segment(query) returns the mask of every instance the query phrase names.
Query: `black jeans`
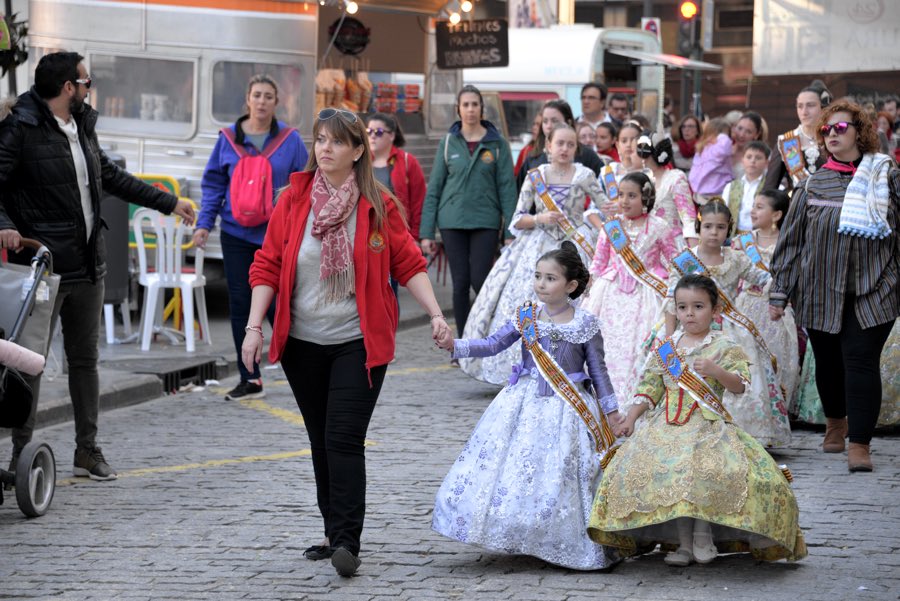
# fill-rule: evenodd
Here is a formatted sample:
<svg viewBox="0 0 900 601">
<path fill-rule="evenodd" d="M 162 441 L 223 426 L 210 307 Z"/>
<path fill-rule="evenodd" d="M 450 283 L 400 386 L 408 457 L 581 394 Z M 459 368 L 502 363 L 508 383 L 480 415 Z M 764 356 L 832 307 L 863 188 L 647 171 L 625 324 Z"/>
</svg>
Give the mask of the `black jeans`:
<svg viewBox="0 0 900 601">
<path fill-rule="evenodd" d="M 365 367 L 366 353 L 362 339 L 334 345 L 322 345 L 291 338 L 287 342 L 281 361 L 285 373 L 303 417 L 310 441 L 317 492 L 317 502 L 324 521 L 325 534 L 333 547 L 346 546 L 355 556 L 359 551 L 365 513 L 366 472 L 365 467 L 364 442 L 367 430 L 387 369 L 386 365 L 372 367 L 371 372 L 372 387 Z"/>
<path fill-rule="evenodd" d="M 470 287 L 478 294 L 493 264 L 497 251 L 499 232 L 495 229 L 442 229 L 441 234 L 453 282 L 453 309 L 458 333 L 461 338 L 470 310 Z"/>
<path fill-rule="evenodd" d="M 833 418 L 848 418 L 849 442 L 869 444 L 878 420 L 882 398 L 882 387 L 880 369 L 880 357 L 893 325 L 893 321 L 865 329 L 861 327 L 854 311 L 855 297 L 848 295 L 845 300 L 840 333 L 834 334 L 812 329 L 807 329 L 816 364 L 816 384 L 826 417 Z"/>
<path fill-rule="evenodd" d="M 94 447 L 96 440 L 99 405 L 99 378 L 98 373 L 99 345 L 99 329 L 104 297 L 104 280 L 100 279 L 96 284 L 87 283 L 61 284 L 55 302 L 51 318 L 51 336 L 58 319 L 61 320 L 64 347 L 68 370 L 68 385 L 73 409 L 77 446 L 83 448 Z M 12 430 L 13 447 L 20 450 L 31 440 L 35 423 L 36 409 L 39 397 L 41 375 L 26 378 L 33 389 L 34 397 L 31 414 L 22 428 Z"/>
<path fill-rule="evenodd" d="M 229 310 L 234 344 L 238 359 L 237 363 L 242 381 L 258 379 L 260 375 L 258 364 L 254 364 L 254 369 L 252 373 L 247 370 L 241 359 L 241 349 L 246 332 L 244 328 L 248 323 L 252 291 L 249 283 L 248 274 L 256 252 L 260 246 L 222 232 L 220 236 L 223 258 L 223 265 L 227 283 L 229 302 Z M 267 309 L 267 317 L 270 324 L 274 323 L 275 301 Z"/>
</svg>

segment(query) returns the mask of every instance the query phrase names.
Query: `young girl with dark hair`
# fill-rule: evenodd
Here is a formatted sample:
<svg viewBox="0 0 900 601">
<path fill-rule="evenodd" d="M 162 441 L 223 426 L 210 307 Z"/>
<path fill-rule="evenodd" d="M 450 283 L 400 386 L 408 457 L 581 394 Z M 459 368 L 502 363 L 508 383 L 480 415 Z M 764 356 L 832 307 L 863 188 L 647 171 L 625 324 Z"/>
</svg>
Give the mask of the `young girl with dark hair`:
<svg viewBox="0 0 900 601">
<path fill-rule="evenodd" d="M 682 567 L 694 563 L 709 563 L 721 552 L 750 552 L 756 560 L 800 560 L 808 554 L 798 522 L 799 509 L 787 477 L 759 443 L 732 421 L 726 394 L 741 395 L 751 377 L 750 360 L 739 344 L 711 327 L 721 308 L 717 287 L 711 279 L 696 274 L 680 278 L 674 288 L 674 304 L 683 328 L 656 347 L 643 370 L 635 392 L 636 401 L 619 428 L 631 438 L 620 447 L 604 472 L 590 517 L 588 533 L 596 542 L 617 548 L 625 555 L 634 555 L 660 544 L 678 547 L 664 558 L 667 564 Z M 635 421 L 649 409 L 653 409 L 644 427 L 635 431 Z"/>
<path fill-rule="evenodd" d="M 585 533 L 594 493 L 601 474 L 600 458 L 589 420 L 602 422 L 601 411 L 618 431 L 619 419 L 615 395 L 604 362 L 604 342 L 597 319 L 574 304 L 588 283 L 588 273 L 574 244 L 565 240 L 560 247 L 543 254 L 533 268 L 533 290 L 539 302 L 522 304 L 495 333 L 485 339 L 441 339 L 438 345 L 460 358 L 489 356 L 513 345 L 521 346 L 523 360 L 514 365 L 508 384 L 489 405 L 437 493 L 431 526 L 442 535 L 497 552 L 531 555 L 557 565 L 580 570 L 604 569 L 619 560 L 617 554 L 591 541 Z M 563 397 L 548 377 L 551 372 L 567 381 L 577 400 Z"/>
<path fill-rule="evenodd" d="M 625 403 L 630 397 L 629 391 L 636 383 L 637 375 L 646 353 L 642 346 L 658 316 L 663 300 L 659 290 L 655 290 L 638 277 L 629 266 L 631 262 L 615 249 L 621 242 L 612 238 L 625 236 L 632 253 L 640 260 L 644 268 L 663 282 L 667 276 L 667 264 L 677 252 L 669 223 L 652 214 L 655 204 L 655 191 L 649 177 L 639 172 L 627 174 L 619 184 L 619 213 L 616 217 L 617 227 L 611 219 L 598 238 L 596 251 L 590 269 L 594 282 L 582 308 L 597 316 L 605 335 L 606 351 L 611 359 L 608 364 L 611 382 Z"/>
<path fill-rule="evenodd" d="M 784 320 L 772 322 L 768 314 L 768 287 L 744 282 L 735 301 L 736 308 L 750 319 L 759 329 L 769 348 L 776 355 L 778 367 L 777 378 L 791 414 L 796 414 L 796 410 L 791 410 L 796 400 L 800 365 L 797 332 L 792 309 L 787 309 Z M 789 198 L 784 191 L 770 189 L 758 193 L 750 213 L 753 231 L 731 240 L 734 248 L 743 252 L 759 267 L 769 269 L 782 222 L 789 206 Z"/>
<path fill-rule="evenodd" d="M 569 223 L 592 249 L 602 226 L 598 206 L 609 205 L 597 179 L 591 170 L 573 161 L 577 151 L 576 133 L 568 124 L 558 124 L 551 130 L 548 142 L 550 162 L 539 166 L 525 180 L 509 230 L 515 239 L 495 263 L 475 301 L 462 336 L 466 338 L 481 338 L 500 327 L 528 294 L 533 277 L 535 261 L 545 252 L 558 246 L 561 240 L 571 237 L 565 226 Z M 491 357 L 461 360 L 460 365 L 464 372 L 474 378 L 500 385 L 507 381 L 509 366 L 521 360 L 519 346 L 511 347 Z M 588 250 L 580 249 L 582 260 L 587 264 L 592 257 Z M 545 196 L 537 191 L 541 182 L 547 187 Z M 554 205 L 548 206 L 547 197 Z"/>
<path fill-rule="evenodd" d="M 723 245 L 733 231 L 734 222 L 731 214 L 721 197 L 715 197 L 699 209 L 696 230 L 699 235 L 699 244 L 693 251 L 685 250 L 674 257 L 671 263 L 669 290 L 673 291 L 680 278 L 687 273 L 701 273 L 712 278 L 731 306 L 723 304 L 723 331 L 741 345 L 750 358 L 751 377 L 746 391 L 739 395 L 726 394 L 725 402 L 734 418 L 735 423 L 765 446 L 784 446 L 790 442 L 790 428 L 787 409 L 767 344 L 754 323 L 746 324 L 746 316 L 736 315 L 733 304 L 742 281 L 746 285 L 766 286 L 770 279 L 769 272 L 755 264 L 746 253 Z M 674 334 L 677 321 L 677 313 L 671 293 L 664 305 L 667 336 Z"/>
</svg>

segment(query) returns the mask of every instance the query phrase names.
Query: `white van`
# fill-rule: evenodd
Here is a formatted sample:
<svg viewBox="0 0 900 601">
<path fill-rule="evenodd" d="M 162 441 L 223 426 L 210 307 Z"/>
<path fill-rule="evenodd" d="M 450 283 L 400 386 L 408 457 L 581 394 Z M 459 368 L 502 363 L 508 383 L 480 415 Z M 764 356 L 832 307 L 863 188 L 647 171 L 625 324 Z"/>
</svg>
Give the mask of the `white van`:
<svg viewBox="0 0 900 601">
<path fill-rule="evenodd" d="M 311 136 L 316 72 L 317 20 L 314 5 L 280 0 L 264 0 L 244 3 L 249 10 L 168 5 L 149 2 L 90 0 L 29 0 L 30 74 L 43 54 L 59 50 L 77 51 L 84 56 L 93 82 L 89 102 L 99 111 L 98 136 L 105 151 L 124 156 L 129 172 L 170 175 L 181 183 L 180 195 L 201 201 L 200 179 L 220 129 L 233 123 L 242 113 L 248 79 L 256 73 L 267 73 L 280 84 L 278 117 L 298 129 L 307 139 Z M 211 237 L 207 257 L 222 258 L 217 236 Z"/>
</svg>

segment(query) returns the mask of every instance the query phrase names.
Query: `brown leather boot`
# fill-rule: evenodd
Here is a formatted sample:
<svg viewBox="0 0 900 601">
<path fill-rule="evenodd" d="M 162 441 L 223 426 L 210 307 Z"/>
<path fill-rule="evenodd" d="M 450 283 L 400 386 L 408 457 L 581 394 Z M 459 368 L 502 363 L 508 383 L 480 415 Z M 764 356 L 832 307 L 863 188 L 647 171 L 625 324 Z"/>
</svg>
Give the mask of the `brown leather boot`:
<svg viewBox="0 0 900 601">
<path fill-rule="evenodd" d="M 824 453 L 840 453 L 844 451 L 845 447 L 845 439 L 848 433 L 847 417 L 842 418 L 826 418 L 826 430 L 822 448 Z"/>
<path fill-rule="evenodd" d="M 848 450 L 848 468 L 850 472 L 869 472 L 873 471 L 873 464 L 870 455 L 870 446 L 867 444 L 856 443 L 850 442 Z"/>
</svg>

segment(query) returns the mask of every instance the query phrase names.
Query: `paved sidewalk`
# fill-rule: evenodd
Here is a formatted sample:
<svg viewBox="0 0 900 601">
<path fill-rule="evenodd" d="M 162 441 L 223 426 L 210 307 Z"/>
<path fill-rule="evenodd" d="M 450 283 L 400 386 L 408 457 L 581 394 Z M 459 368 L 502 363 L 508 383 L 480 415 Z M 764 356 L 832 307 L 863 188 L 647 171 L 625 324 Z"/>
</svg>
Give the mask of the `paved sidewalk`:
<svg viewBox="0 0 900 601">
<path fill-rule="evenodd" d="M 171 391 L 165 390 L 161 380 L 155 375 L 135 372 L 154 362 L 162 362 L 173 365 L 214 361 L 220 379 L 237 373 L 237 357 L 232 338 L 228 307 L 227 289 L 224 280 L 207 283 L 207 300 L 212 344 L 208 345 L 197 340 L 195 353 L 187 353 L 182 343 L 173 344 L 164 336 L 158 334 L 149 351 L 141 351 L 139 341 L 123 344 L 107 345 L 105 330 L 101 324 L 100 343 L 100 403 L 102 411 L 144 402 Z M 58 335 L 53 343 L 46 370 L 41 385 L 41 394 L 36 421 L 39 428 L 72 419 L 72 410 L 68 389 L 68 380 L 61 364 L 63 356 L 62 337 Z M 401 314 L 399 328 L 406 328 L 428 322 L 428 318 L 408 291 L 400 286 L 399 295 Z M 448 272 L 445 277 L 432 268 L 429 274 L 438 300 L 449 319 L 452 314 L 452 284 Z M 131 316 L 133 331 L 139 330 L 140 313 Z M 116 337 L 124 338 L 125 334 L 121 323 L 116 323 Z M 0 440 L 9 434 L 8 430 L 0 428 Z M 4 458 L 5 449 L 0 444 L 0 461 Z M 269 339 L 269 327 L 267 323 L 263 325 Z"/>
<path fill-rule="evenodd" d="M 759 563 L 744 555 L 722 556 L 709 565 L 678 569 L 665 566 L 660 553 L 627 561 L 606 572 L 582 573 L 554 567 L 532 558 L 503 556 L 444 539 L 429 529 L 434 493 L 497 388 L 473 381 L 448 365 L 447 355 L 434 349 L 425 325 L 400 332 L 397 362 L 391 365 L 369 432 L 367 517 L 359 576 L 349 579 L 338 578 L 328 563 L 303 560 L 301 551 L 321 538 L 308 442 L 297 407 L 278 369 L 265 372 L 267 396 L 259 401 L 228 402 L 222 397 L 235 378 L 201 392 L 163 397 L 101 415 L 101 445 L 121 477 L 115 482 L 100 483 L 71 478 L 72 424 L 61 424 L 39 431 L 37 437 L 50 443 L 59 463 L 59 487 L 47 515 L 27 521 L 11 501 L 0 509 L 0 599 L 106 600 L 467 601 L 788 600 L 792 601 L 897 600 L 900 589 L 900 461 L 900 437 L 881 436 L 872 443 L 876 470 L 873 474 L 848 474 L 845 455 L 823 455 L 818 449 L 821 433 L 796 431 L 793 446 L 778 458 L 792 469 L 810 556 L 800 563 Z"/>
</svg>

